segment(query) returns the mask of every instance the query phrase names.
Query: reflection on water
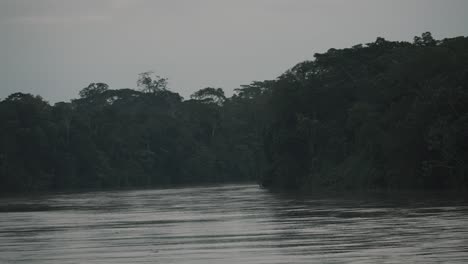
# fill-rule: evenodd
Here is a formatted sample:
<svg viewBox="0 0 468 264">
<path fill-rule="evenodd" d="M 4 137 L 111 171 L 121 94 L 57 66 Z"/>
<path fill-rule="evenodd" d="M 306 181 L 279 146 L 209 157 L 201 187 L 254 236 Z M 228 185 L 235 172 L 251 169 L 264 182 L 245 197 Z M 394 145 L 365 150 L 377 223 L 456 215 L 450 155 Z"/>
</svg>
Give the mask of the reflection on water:
<svg viewBox="0 0 468 264">
<path fill-rule="evenodd" d="M 355 197 L 337 197 L 332 195 L 312 197 L 292 197 L 270 193 L 253 185 L 232 185 L 220 187 L 205 187 L 156 190 L 122 191 L 64 194 L 24 198 L 0 198 L 0 263 L 192 263 L 410 263 L 468 263 L 468 204 L 461 200 L 434 198 Z"/>
</svg>

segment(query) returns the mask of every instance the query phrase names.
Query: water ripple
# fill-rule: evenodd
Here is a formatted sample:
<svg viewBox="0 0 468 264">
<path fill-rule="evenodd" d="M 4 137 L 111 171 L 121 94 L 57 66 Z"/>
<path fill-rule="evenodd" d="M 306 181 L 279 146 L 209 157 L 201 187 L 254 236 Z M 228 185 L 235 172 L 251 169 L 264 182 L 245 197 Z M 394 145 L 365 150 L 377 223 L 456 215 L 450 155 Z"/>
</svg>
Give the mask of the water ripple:
<svg viewBox="0 0 468 264">
<path fill-rule="evenodd" d="M 438 196 L 413 197 L 377 196 L 348 196 L 328 195 L 312 197 L 301 197 L 271 193 L 252 185 L 231 185 L 218 187 L 206 187 L 59 194 L 30 197 L 0 198 L 0 263 L 114 263 L 316 263 L 468 263 L 468 206 L 465 200 L 449 199 Z"/>
</svg>

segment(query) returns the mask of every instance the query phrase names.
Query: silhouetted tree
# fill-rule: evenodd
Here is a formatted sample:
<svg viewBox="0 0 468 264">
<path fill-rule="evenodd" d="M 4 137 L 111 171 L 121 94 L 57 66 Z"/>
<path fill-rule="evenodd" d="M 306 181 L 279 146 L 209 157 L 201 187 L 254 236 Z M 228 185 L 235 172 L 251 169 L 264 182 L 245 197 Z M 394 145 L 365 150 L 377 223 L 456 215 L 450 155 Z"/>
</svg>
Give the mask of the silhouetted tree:
<svg viewBox="0 0 468 264">
<path fill-rule="evenodd" d="M 143 92 L 150 93 L 154 94 L 159 92 L 166 91 L 167 89 L 167 78 L 164 78 L 154 74 L 154 73 L 150 71 L 148 72 L 140 73 L 138 78 L 137 85 Z"/>
<path fill-rule="evenodd" d="M 246 181 L 256 180 L 268 188 L 312 190 L 318 188 L 343 189 L 468 189 L 468 37 L 434 40 L 428 31 L 411 43 L 391 41 L 379 38 L 374 42 L 345 49 L 331 49 L 322 54 L 315 54 L 313 60 L 300 62 L 274 80 L 257 81 L 238 87 L 232 97 L 226 97 L 222 89 L 208 87 L 195 92 L 188 101 L 168 89 L 167 79 L 146 71 L 138 76 L 138 89 L 110 89 L 106 83 L 93 83 L 79 92 L 79 98 L 51 106 L 39 96 L 17 92 L 0 101 L 0 191 L 8 192 L 139 186 L 163 186 L 171 184 Z"/>
</svg>

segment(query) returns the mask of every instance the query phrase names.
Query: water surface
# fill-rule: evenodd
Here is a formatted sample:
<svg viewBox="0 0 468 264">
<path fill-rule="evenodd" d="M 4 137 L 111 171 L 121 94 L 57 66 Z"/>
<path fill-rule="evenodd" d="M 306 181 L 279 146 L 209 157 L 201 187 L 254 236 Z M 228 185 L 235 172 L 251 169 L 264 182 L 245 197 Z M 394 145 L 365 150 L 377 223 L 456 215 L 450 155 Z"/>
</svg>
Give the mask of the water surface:
<svg viewBox="0 0 468 264">
<path fill-rule="evenodd" d="M 0 263 L 39 263 L 43 264 L 90 263 L 224 263 L 454 263 L 468 263 L 468 204 L 463 200 L 440 196 L 352 195 L 329 195 L 305 197 L 297 197 L 271 193 L 254 185 L 230 185 L 218 187 L 207 187 L 58 194 L 29 197 L 0 198 Z"/>
</svg>

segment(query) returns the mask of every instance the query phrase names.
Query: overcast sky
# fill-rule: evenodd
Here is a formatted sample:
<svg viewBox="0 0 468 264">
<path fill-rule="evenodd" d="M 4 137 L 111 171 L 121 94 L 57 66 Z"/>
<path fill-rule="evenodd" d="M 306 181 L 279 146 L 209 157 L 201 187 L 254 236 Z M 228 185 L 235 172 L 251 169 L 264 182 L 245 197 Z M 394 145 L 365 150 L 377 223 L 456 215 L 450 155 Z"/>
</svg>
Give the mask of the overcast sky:
<svg viewBox="0 0 468 264">
<path fill-rule="evenodd" d="M 0 99 L 19 91 L 42 95 L 47 101 L 54 102 L 76 98 L 79 90 L 93 82 L 106 82 L 113 88 L 135 88 L 138 73 L 151 70 L 162 76 L 168 77 L 170 89 L 187 98 L 192 92 L 208 86 L 221 87 L 230 95 L 233 89 L 256 80 L 273 79 L 298 62 L 313 58 L 313 54 L 333 48 L 349 47 L 355 44 L 372 42 L 379 36 L 392 40 L 402 40 L 411 41 L 414 36 L 430 30 L 435 38 L 453 37 L 468 34 L 468 1 L 462 0 L 268 0 L 169 0 L 165 1 L 149 0 L 0 0 Z"/>
</svg>

